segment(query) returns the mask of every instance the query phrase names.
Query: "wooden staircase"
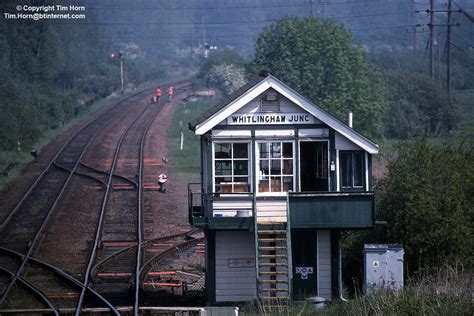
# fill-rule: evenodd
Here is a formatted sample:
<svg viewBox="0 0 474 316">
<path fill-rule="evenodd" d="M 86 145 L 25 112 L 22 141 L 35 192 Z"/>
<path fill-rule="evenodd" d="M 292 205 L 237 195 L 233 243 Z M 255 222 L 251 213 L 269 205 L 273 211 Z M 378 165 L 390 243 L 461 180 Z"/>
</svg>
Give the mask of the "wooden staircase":
<svg viewBox="0 0 474 316">
<path fill-rule="evenodd" d="M 257 282 L 257 293 L 259 301 L 265 306 L 282 305 L 290 302 L 291 280 L 290 276 L 291 270 L 291 263 L 289 250 L 290 246 L 289 237 L 288 226 L 286 222 L 264 222 L 258 221 L 255 226 L 256 254 Z"/>
</svg>

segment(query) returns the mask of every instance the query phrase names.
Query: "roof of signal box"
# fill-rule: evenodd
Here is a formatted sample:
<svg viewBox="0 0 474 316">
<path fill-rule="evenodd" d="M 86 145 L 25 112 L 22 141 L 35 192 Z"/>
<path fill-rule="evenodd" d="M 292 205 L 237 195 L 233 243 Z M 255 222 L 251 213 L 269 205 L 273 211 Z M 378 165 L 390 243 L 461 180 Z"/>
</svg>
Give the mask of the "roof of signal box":
<svg viewBox="0 0 474 316">
<path fill-rule="evenodd" d="M 317 105 L 311 102 L 294 90 L 270 74 L 256 77 L 248 82 L 229 96 L 224 98 L 214 106 L 197 117 L 189 123 L 189 127 L 197 135 L 203 135 L 231 115 L 264 92 L 268 89 L 272 88 L 295 104 L 314 116 L 327 125 L 363 149 L 372 154 L 378 153 L 379 146 L 344 123 Z"/>
</svg>

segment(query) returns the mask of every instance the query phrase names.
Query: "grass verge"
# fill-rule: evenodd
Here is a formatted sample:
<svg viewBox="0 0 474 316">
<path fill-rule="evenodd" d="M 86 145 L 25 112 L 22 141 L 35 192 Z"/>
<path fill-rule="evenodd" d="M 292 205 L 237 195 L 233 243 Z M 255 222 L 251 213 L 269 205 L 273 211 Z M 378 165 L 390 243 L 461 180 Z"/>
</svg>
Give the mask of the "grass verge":
<svg viewBox="0 0 474 316">
<path fill-rule="evenodd" d="M 167 133 L 167 144 L 170 151 L 170 156 L 171 160 L 175 165 L 175 172 L 183 174 L 191 174 L 200 175 L 200 147 L 199 136 L 194 135 L 194 133 L 188 129 L 188 123 L 196 117 L 212 106 L 214 102 L 210 100 L 198 100 L 194 101 L 188 101 L 179 104 Z M 181 131 L 183 135 L 183 150 L 180 149 Z"/>
<path fill-rule="evenodd" d="M 322 309 L 317 310 L 309 302 L 295 303 L 289 306 L 278 305 L 274 306 L 265 306 L 245 305 L 241 310 L 242 315 L 358 315 L 362 316 L 369 315 L 394 315 L 471 315 L 474 310 L 474 302 L 472 294 L 473 273 L 461 273 L 448 267 L 435 275 L 411 282 L 401 291 L 397 292 L 385 290 L 380 290 L 369 295 L 358 295 L 347 302 L 334 301 Z"/>
</svg>

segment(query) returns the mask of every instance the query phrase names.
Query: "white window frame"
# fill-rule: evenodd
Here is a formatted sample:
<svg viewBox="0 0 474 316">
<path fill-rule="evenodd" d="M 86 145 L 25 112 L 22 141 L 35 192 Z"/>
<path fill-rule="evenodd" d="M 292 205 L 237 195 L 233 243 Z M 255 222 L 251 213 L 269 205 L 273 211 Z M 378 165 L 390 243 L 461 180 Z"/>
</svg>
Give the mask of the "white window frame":
<svg viewBox="0 0 474 316">
<path fill-rule="evenodd" d="M 215 144 L 247 144 L 248 151 L 248 155 L 247 159 L 248 163 L 248 176 L 249 192 L 242 192 L 242 194 L 249 194 L 253 192 L 252 159 L 252 149 L 251 142 L 243 140 L 242 141 L 230 140 L 220 140 L 216 141 L 213 141 L 212 144 L 212 190 L 213 193 L 225 194 L 227 193 L 217 192 L 216 189 L 216 174 L 215 165 L 216 161 L 215 152 Z M 232 173 L 230 176 L 232 179 L 235 177 L 233 173 L 233 167 L 231 167 Z M 234 184 L 232 184 L 232 190 L 229 194 L 234 194 Z M 240 175 L 241 177 L 245 177 L 245 175 Z M 233 161 L 233 159 L 230 160 Z"/>
<path fill-rule="evenodd" d="M 283 143 L 292 143 L 292 169 L 293 189 L 294 192 L 296 185 L 296 160 L 295 156 L 296 152 L 295 140 L 275 139 L 270 140 L 257 140 L 255 143 L 255 155 L 256 173 L 257 171 L 255 185 L 256 185 L 255 192 L 257 196 L 286 196 L 288 191 L 270 192 L 259 192 L 260 164 L 260 150 L 259 145 L 262 143 L 276 143 L 274 142 Z M 282 189 L 283 187 L 283 177 L 285 177 L 282 170 L 282 174 L 278 176 L 282 179 Z M 271 182 L 270 180 L 269 185 L 271 191 Z M 283 156 L 279 159 L 283 160 Z M 280 167 L 283 168 L 283 163 Z M 273 175 L 269 175 L 270 178 Z"/>
</svg>

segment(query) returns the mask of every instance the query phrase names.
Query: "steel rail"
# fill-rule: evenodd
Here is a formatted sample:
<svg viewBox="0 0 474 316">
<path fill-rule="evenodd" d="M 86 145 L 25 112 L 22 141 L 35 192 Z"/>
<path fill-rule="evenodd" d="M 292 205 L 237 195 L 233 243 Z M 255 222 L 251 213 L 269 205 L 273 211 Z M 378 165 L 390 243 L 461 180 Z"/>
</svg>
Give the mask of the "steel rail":
<svg viewBox="0 0 474 316">
<path fill-rule="evenodd" d="M 29 260 L 33 263 L 45 269 L 54 273 L 66 281 L 75 286 L 82 289 L 84 288 L 96 297 L 117 314 L 119 314 L 114 306 L 104 298 L 101 294 L 97 292 L 93 289 L 89 287 L 86 287 L 78 280 L 62 270 L 62 269 L 56 267 L 46 262 L 35 258 L 30 256 Z M 0 252 L 5 252 L 16 256 L 20 258 L 24 258 L 24 255 L 16 251 L 0 246 Z"/>
<path fill-rule="evenodd" d="M 163 108 L 163 106 L 157 109 L 155 114 L 153 118 L 149 121 L 142 135 L 140 145 L 139 165 L 138 180 L 138 187 L 137 210 L 137 231 L 136 229 L 137 237 L 137 244 L 140 245 L 142 244 L 142 234 L 143 236 L 142 227 L 142 212 L 144 183 L 143 182 L 144 156 L 145 140 L 149 130 L 152 124 L 156 118 Z M 137 247 L 136 253 L 135 278 L 134 284 L 135 288 L 135 296 L 133 313 L 137 316 L 139 312 L 139 303 L 140 281 L 139 274 L 141 265 L 142 257 L 142 247 Z"/>
<path fill-rule="evenodd" d="M 101 184 L 105 186 L 106 186 L 106 183 L 100 179 L 88 174 L 80 172 L 81 171 L 76 171 L 75 174 L 83 177 L 88 178 Z M 72 171 L 69 168 L 62 166 L 59 164 L 55 162 L 54 161 L 54 166 L 64 171 L 68 172 Z"/>
<path fill-rule="evenodd" d="M 40 298 L 51 310 L 54 314 L 55 315 L 59 316 L 59 312 L 58 311 L 54 306 L 51 301 L 49 301 L 42 291 L 38 289 L 33 285 L 30 283 L 25 279 L 21 277 L 18 277 L 18 281 L 29 291 L 34 295 Z M 14 277 L 14 273 L 2 267 L 0 267 L 0 272 L 2 272 L 5 274 L 10 276 L 10 278 Z"/>
<path fill-rule="evenodd" d="M 80 155 L 76 161 L 72 170 L 69 170 L 69 175 L 62 185 L 61 189 L 53 203 L 49 209 L 40 227 L 32 241 L 27 245 L 28 249 L 21 262 L 19 267 L 14 275 L 10 280 L 7 286 L 2 293 L 0 300 L 0 306 L 3 305 L 17 280 L 20 276 L 28 261 L 31 257 L 32 252 L 46 227 L 53 212 L 59 203 L 72 177 L 77 171 L 81 160 L 88 148 L 100 130 L 101 129 L 97 129 L 80 152 Z M 67 146 L 71 144 L 75 137 L 87 127 L 89 127 L 118 106 L 135 96 L 148 92 L 148 89 L 129 96 L 117 103 L 107 111 L 90 122 L 81 128 L 68 139 L 68 140 L 58 151 L 35 181 L 3 223 L 0 232 L 7 226 L 20 207 L 37 186 L 39 182 L 50 169 L 52 165 L 58 166 L 56 161 L 63 152 Z"/>
<path fill-rule="evenodd" d="M 54 162 L 64 150 L 72 141 L 78 134 L 95 123 L 106 115 L 118 106 L 122 104 L 132 98 L 138 95 L 143 94 L 150 91 L 150 89 L 146 89 L 146 90 L 138 92 L 127 97 L 121 100 L 114 105 L 108 110 L 94 119 L 90 122 L 82 127 L 71 136 L 60 148 L 55 155 L 49 162 L 45 168 L 38 176 L 34 182 L 13 209 L 10 213 L 3 221 L 0 226 L 0 234 L 10 222 L 13 217 L 23 204 L 28 197 L 33 191 L 50 168 Z"/>
<path fill-rule="evenodd" d="M 11 290 L 13 286 L 25 267 L 32 252 L 49 221 L 50 218 L 53 212 L 56 208 L 64 193 L 68 185 L 79 165 L 79 162 L 92 142 L 96 135 L 98 131 L 92 136 L 82 150 L 80 155 L 73 169 L 68 176 L 61 189 L 53 204 L 50 208 L 38 231 L 36 233 L 34 239 L 30 242 L 28 246 L 28 250 L 19 267 L 13 278 L 11 278 L 9 283 L 4 291 L 0 300 L 0 306 L 3 305 Z"/>
<path fill-rule="evenodd" d="M 148 109 L 147 106 L 140 115 L 129 126 L 122 134 L 114 154 L 112 165 L 110 169 L 108 182 L 99 218 L 93 249 L 89 257 L 90 259 L 87 266 L 84 283 L 86 285 L 88 284 L 91 277 L 92 265 L 96 258 L 99 241 L 103 228 L 105 213 L 105 209 L 112 184 L 113 175 L 123 139 L 129 130 Z M 139 160 L 139 180 L 137 184 L 138 192 L 138 197 L 137 202 L 138 206 L 137 210 L 140 214 L 137 214 L 137 244 L 141 244 L 141 202 L 142 197 L 141 190 L 143 186 L 142 175 L 143 171 L 142 164 L 142 157 Z M 141 148 L 140 149 L 140 154 L 143 155 L 143 145 L 145 136 L 147 133 L 149 128 L 154 120 L 162 109 L 157 107 L 154 117 L 149 122 L 142 136 Z M 76 311 L 75 315 L 79 316 L 83 306 L 85 292 L 82 291 L 76 306 Z M 139 284 L 135 283 L 135 290 L 134 313 L 137 313 L 139 305 Z M 140 269 L 141 247 L 137 248 L 135 275 Z M 172 83 L 173 85 L 187 83 L 187 81 L 180 81 L 182 82 Z M 140 280 L 136 276 L 136 280 Z"/>
<path fill-rule="evenodd" d="M 146 106 L 142 111 L 129 125 L 121 134 L 116 146 L 112 160 L 112 164 L 108 173 L 108 178 L 106 188 L 102 202 L 100 213 L 96 228 L 96 234 L 94 240 L 94 244 L 89 255 L 89 259 L 84 277 L 83 285 L 87 286 L 90 281 L 92 267 L 96 259 L 97 253 L 99 246 L 102 234 L 106 209 L 109 199 L 110 192 L 112 188 L 113 175 L 116 167 L 118 158 L 124 138 L 128 132 L 135 123 L 149 110 L 149 106 Z M 84 301 L 85 295 L 85 290 L 83 289 L 80 294 L 80 296 L 76 305 L 76 310 L 75 315 L 79 316 L 81 312 Z"/>
<path fill-rule="evenodd" d="M 139 273 L 141 279 L 144 280 L 146 276 L 152 268 L 154 264 L 166 258 L 175 253 L 183 251 L 188 249 L 192 247 L 196 244 L 205 240 L 205 237 L 197 238 L 187 241 L 169 249 L 168 249 L 161 253 L 154 256 L 145 262 L 142 268 Z"/>
<path fill-rule="evenodd" d="M 90 166 L 83 162 L 80 162 L 82 166 L 88 169 L 93 171 L 104 175 L 108 175 L 108 172 L 104 171 L 94 167 Z M 137 182 L 124 176 L 117 174 L 113 174 L 114 177 L 118 178 L 130 183 L 136 187 L 137 186 L 138 186 Z"/>
<path fill-rule="evenodd" d="M 38 175 L 34 182 L 24 194 L 20 200 L 4 221 L 0 224 L 0 232 L 2 232 L 10 222 L 19 209 L 37 186 L 40 181 L 56 161 L 59 156 L 64 150 L 73 140 L 80 133 L 116 108 L 121 104 L 135 96 L 146 93 L 150 89 L 146 89 L 126 97 L 118 102 L 105 112 L 99 116 L 95 118 L 90 122 L 82 127 L 71 136 L 61 147 L 47 165 L 40 175 Z M 51 215 L 56 208 L 64 192 L 72 177 L 72 175 L 77 174 L 82 175 L 77 171 L 78 165 L 77 161 L 72 171 L 69 175 L 58 196 L 54 202 L 41 226 L 32 242 L 28 246 L 27 254 L 23 256 L 23 259 L 17 272 L 13 277 L 6 290 L 4 290 L 0 304 L 3 304 L 5 300 L 12 288 L 14 283 L 21 278 L 20 274 L 21 274 L 27 262 L 32 260 L 31 254 L 49 221 Z M 98 131 L 96 131 L 83 150 L 78 161 L 80 162 L 85 152 L 94 138 Z M 84 294 L 84 289 L 91 291 L 101 297 L 100 294 L 85 286 L 81 286 Z M 115 310 L 111 304 L 107 300 L 103 299 L 104 303 L 111 307 L 111 309 Z M 99 180 L 92 177 L 95 180 Z"/>
<path fill-rule="evenodd" d="M 120 255 L 137 247 L 137 244 L 135 244 L 119 250 L 111 254 L 100 261 L 92 268 L 92 274 L 94 277 L 97 273 L 97 270 L 101 268 L 100 267 L 104 265 L 109 261 L 116 257 L 120 256 Z M 162 242 L 167 241 L 171 239 L 182 237 L 187 237 L 192 233 L 197 231 L 200 229 L 193 229 L 195 230 L 190 230 L 187 232 L 180 233 L 178 234 L 160 237 L 159 237 L 142 242 L 141 247 L 145 247 L 152 243 L 158 242 Z"/>
</svg>

